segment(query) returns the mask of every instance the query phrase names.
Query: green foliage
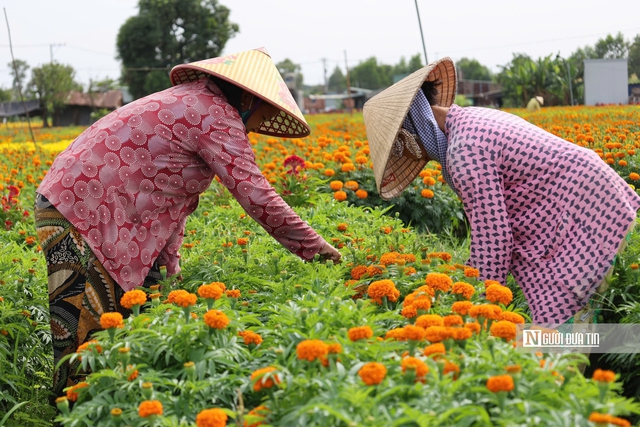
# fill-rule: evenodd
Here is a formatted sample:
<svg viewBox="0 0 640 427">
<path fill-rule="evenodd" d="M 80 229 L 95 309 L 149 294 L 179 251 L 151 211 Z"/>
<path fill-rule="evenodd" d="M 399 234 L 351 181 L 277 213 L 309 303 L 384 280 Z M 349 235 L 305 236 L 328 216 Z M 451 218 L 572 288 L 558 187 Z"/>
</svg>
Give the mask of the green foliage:
<svg viewBox="0 0 640 427">
<path fill-rule="evenodd" d="M 458 77 L 467 80 L 481 80 L 488 81 L 493 80 L 493 76 L 490 70 L 485 66 L 479 63 L 477 60 L 464 57 L 456 62 L 456 67 L 462 74 Z"/>
<path fill-rule="evenodd" d="M 228 40 L 239 31 L 238 25 L 229 22 L 230 10 L 215 0 L 138 0 L 139 13 L 126 21 L 120 29 L 117 38 L 118 57 L 122 60 L 124 71 L 121 78 L 128 87 L 135 99 L 169 87 L 168 70 L 176 65 L 219 56 Z"/>
<path fill-rule="evenodd" d="M 336 66 L 328 81 L 328 88 L 330 92 L 340 93 L 346 90 L 346 78 L 339 67 Z"/>
</svg>

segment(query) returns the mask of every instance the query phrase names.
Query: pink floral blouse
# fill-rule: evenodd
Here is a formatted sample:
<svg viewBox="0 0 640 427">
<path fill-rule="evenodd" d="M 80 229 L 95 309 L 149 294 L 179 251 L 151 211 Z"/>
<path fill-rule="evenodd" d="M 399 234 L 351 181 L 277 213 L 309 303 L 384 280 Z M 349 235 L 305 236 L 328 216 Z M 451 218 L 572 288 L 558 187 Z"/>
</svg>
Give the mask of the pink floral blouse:
<svg viewBox="0 0 640 427">
<path fill-rule="evenodd" d="M 248 214 L 279 242 L 293 253 L 304 259 L 312 259 L 327 243 L 286 204 L 264 177 L 255 162 L 255 157 L 239 115 L 216 86 L 203 79 L 199 81 L 181 84 L 137 100 L 109 114 L 82 133 L 69 147 L 58 156 L 37 191 L 48 199 L 77 229 L 114 280 L 126 291 L 141 285 L 154 262 L 167 267 L 167 274 L 172 275 L 179 273 L 179 250 L 182 244 L 187 216 L 196 209 L 200 195 L 209 187 L 215 175 L 233 195 Z"/>
</svg>

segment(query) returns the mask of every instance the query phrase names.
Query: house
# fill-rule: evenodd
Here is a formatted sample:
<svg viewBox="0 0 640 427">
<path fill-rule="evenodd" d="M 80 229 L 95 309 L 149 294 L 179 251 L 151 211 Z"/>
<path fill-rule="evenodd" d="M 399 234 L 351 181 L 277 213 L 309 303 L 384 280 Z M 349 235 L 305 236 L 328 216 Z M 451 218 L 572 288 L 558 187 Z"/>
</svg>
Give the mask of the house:
<svg viewBox="0 0 640 427">
<path fill-rule="evenodd" d="M 472 102 L 474 106 L 483 106 L 502 107 L 502 87 L 497 83 L 492 81 L 459 79 L 458 82 L 457 95 L 463 95 Z"/>
<path fill-rule="evenodd" d="M 361 110 L 365 103 L 372 95 L 375 91 L 355 87 L 351 87 L 349 93 L 333 94 L 327 94 L 309 95 L 304 98 L 304 111 L 311 113 L 320 113 L 353 108 Z"/>
<path fill-rule="evenodd" d="M 64 106 L 53 114 L 53 126 L 90 126 L 94 121 L 91 117 L 91 113 L 100 109 L 115 110 L 123 105 L 123 94 L 121 90 L 110 90 L 105 92 L 89 94 L 75 91 L 69 92 Z"/>
<path fill-rule="evenodd" d="M 29 117 L 40 116 L 42 112 L 39 101 L 37 100 L 29 100 L 24 102 L 18 101 L 8 102 L 4 102 L 0 103 L 0 118 L 5 119 L 9 117 L 22 116 L 27 117 L 27 113 Z"/>
</svg>

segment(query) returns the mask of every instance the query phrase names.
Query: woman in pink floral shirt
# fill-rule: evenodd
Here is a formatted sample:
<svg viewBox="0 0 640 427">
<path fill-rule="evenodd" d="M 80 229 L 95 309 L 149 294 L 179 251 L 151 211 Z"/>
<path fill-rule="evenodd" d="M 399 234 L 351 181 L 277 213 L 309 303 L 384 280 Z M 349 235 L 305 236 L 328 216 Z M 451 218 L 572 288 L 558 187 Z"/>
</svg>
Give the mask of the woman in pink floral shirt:
<svg viewBox="0 0 640 427">
<path fill-rule="evenodd" d="M 98 328 L 100 315 L 111 310 L 129 314 L 119 303 L 122 292 L 159 280 L 159 266 L 165 266 L 169 277 L 180 273 L 179 260 L 187 216 L 196 209 L 200 196 L 216 177 L 233 195 L 250 216 L 287 249 L 305 260 L 312 260 L 317 253 L 339 263 L 341 254 L 323 239 L 286 204 L 264 177 L 257 165 L 247 135 L 249 131 L 284 137 L 303 137 L 309 135 L 309 128 L 267 53 L 259 49 L 179 66 L 171 71 L 173 87 L 135 101 L 111 113 L 83 132 L 55 161 L 38 189 L 36 204 L 36 224 L 39 238 L 48 262 L 50 306 L 55 362 L 74 351 Z M 54 388 L 57 394 L 76 380 L 74 368 L 66 364 L 55 373 Z"/>
</svg>

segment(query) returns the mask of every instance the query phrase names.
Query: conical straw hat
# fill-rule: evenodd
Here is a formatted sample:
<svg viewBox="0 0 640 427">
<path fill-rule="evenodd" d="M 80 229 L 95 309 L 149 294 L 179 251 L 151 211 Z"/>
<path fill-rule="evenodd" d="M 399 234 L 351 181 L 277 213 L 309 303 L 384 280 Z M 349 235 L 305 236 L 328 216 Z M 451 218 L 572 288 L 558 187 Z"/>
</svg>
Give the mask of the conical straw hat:
<svg viewBox="0 0 640 427">
<path fill-rule="evenodd" d="M 454 63 L 449 57 L 445 57 L 411 74 L 373 97 L 365 103 L 363 110 L 364 119 L 378 192 L 385 199 L 393 198 L 404 190 L 416 177 L 430 159 L 425 154 L 420 158 L 405 155 L 397 156 L 391 156 L 392 148 L 400 131 L 402 124 L 415 97 L 424 82 L 440 80 L 442 84 L 438 88 L 437 105 L 447 107 L 453 104 L 457 88 L 457 77 Z"/>
<path fill-rule="evenodd" d="M 251 50 L 176 66 L 170 71 L 170 78 L 173 85 L 200 79 L 207 75 L 211 75 L 227 81 L 257 96 L 278 108 L 281 112 L 270 120 L 262 122 L 256 133 L 280 137 L 304 137 L 310 135 L 310 129 L 288 88 L 265 48 Z"/>
</svg>

